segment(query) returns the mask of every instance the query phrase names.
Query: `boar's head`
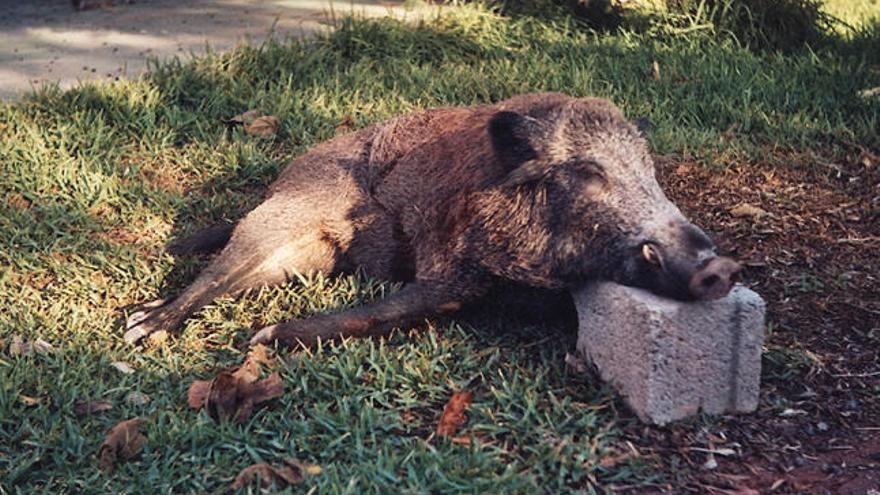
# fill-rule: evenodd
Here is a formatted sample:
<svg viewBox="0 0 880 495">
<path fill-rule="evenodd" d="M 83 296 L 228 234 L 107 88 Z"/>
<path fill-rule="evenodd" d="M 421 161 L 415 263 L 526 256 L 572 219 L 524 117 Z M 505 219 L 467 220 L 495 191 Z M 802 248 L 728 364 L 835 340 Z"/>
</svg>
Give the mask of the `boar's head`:
<svg viewBox="0 0 880 495">
<path fill-rule="evenodd" d="M 489 263 L 495 263 L 496 273 L 534 285 L 553 287 L 571 287 L 590 279 L 605 279 L 632 286 L 641 287 L 664 296 L 682 300 L 716 299 L 728 294 L 741 267 L 731 259 L 716 255 L 714 244 L 704 232 L 692 224 L 664 194 L 656 180 L 654 166 L 643 135 L 612 103 L 601 99 L 567 99 L 554 105 L 534 106 L 522 111 L 498 111 L 487 126 L 494 152 L 509 172 L 489 197 L 483 197 L 490 233 L 484 240 L 507 254 L 503 259 L 486 254 Z M 506 222 L 506 235 L 499 235 L 497 226 Z"/>
</svg>

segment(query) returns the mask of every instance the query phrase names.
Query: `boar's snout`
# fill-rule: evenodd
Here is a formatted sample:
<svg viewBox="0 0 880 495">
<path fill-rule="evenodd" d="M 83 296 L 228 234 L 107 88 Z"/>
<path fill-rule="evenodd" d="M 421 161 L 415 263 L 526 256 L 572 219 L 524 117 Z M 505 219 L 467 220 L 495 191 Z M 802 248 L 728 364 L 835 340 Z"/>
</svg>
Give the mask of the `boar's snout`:
<svg viewBox="0 0 880 495">
<path fill-rule="evenodd" d="M 688 285 L 691 295 L 695 298 L 701 300 L 712 300 L 721 298 L 727 295 L 737 280 L 741 269 L 740 264 L 730 258 L 724 257 L 715 257 L 710 260 L 692 276 Z"/>
</svg>

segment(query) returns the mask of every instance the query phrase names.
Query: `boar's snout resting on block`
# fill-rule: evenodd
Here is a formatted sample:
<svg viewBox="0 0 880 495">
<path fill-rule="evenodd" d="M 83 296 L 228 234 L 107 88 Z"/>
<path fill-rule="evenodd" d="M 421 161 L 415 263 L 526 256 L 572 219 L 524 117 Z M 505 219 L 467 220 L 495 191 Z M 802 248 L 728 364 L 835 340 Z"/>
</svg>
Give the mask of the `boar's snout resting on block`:
<svg viewBox="0 0 880 495">
<path fill-rule="evenodd" d="M 251 342 L 278 342 L 287 346 L 343 336 L 385 335 L 394 328 L 417 324 L 426 318 L 451 313 L 506 283 L 549 289 L 568 289 L 590 280 L 607 280 L 647 289 L 660 295 L 681 300 L 715 299 L 728 294 L 740 268 L 735 261 L 715 255 L 714 243 L 667 199 L 659 186 L 645 139 L 611 102 L 595 98 L 573 98 L 559 93 L 525 94 L 495 104 L 461 108 L 441 108 L 411 113 L 326 141 L 291 162 L 269 190 L 266 200 L 232 228 L 214 228 L 179 244 L 183 251 L 223 250 L 184 292 L 172 300 L 152 302 L 128 318 L 125 340 L 134 343 L 154 332 L 177 329 L 187 317 L 219 296 L 284 282 L 295 273 L 344 273 L 360 268 L 372 277 L 406 282 L 400 291 L 379 301 L 338 313 L 282 322 L 260 330 Z"/>
</svg>

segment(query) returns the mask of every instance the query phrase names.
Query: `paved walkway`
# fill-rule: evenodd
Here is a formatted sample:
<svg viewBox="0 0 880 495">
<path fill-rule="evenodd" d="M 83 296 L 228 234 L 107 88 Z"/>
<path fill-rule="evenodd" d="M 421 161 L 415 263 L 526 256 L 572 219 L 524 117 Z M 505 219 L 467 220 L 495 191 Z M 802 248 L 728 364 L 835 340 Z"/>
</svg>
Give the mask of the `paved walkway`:
<svg viewBox="0 0 880 495">
<path fill-rule="evenodd" d="M 354 13 L 369 16 L 391 15 L 411 19 L 434 12 L 436 7 L 407 8 L 404 1 L 354 0 L 171 0 L 87 0 L 85 4 L 97 7 L 81 11 L 74 10 L 70 0 L 0 0 L 0 99 L 11 99 L 45 82 L 57 81 L 65 89 L 81 80 L 133 76 L 143 71 L 149 56 L 166 57 L 204 51 L 206 43 L 216 50 L 226 50 L 245 38 L 257 41 L 265 38 L 273 29 L 278 36 L 303 36 L 330 28 L 330 17 Z"/>
</svg>

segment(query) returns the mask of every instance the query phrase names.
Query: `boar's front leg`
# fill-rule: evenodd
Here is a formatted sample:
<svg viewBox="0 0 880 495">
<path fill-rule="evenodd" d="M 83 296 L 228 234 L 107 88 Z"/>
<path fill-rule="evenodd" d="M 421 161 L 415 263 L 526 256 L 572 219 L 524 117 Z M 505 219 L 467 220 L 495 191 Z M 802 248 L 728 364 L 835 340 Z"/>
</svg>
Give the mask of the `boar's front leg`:
<svg viewBox="0 0 880 495">
<path fill-rule="evenodd" d="M 469 284 L 423 281 L 417 280 L 385 299 L 339 313 L 315 316 L 311 318 L 291 320 L 263 328 L 251 340 L 251 344 L 277 342 L 288 347 L 299 344 L 310 345 L 316 342 L 319 338 L 323 340 L 347 337 L 381 336 L 390 333 L 392 329 L 417 325 L 427 318 L 454 313 L 465 303 L 483 295 L 490 289 L 487 282 Z"/>
</svg>

